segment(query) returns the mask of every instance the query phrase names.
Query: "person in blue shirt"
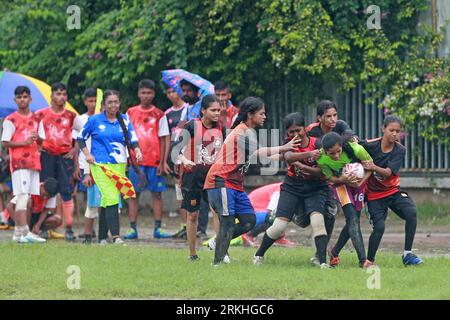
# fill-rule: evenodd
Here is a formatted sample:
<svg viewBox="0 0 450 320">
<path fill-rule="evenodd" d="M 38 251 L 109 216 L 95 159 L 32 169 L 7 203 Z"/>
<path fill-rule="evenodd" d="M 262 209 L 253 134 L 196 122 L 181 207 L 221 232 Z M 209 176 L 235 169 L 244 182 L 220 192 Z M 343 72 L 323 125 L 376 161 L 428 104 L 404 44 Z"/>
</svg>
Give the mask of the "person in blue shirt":
<svg viewBox="0 0 450 320">
<path fill-rule="evenodd" d="M 112 90 L 105 90 L 103 97 L 103 103 L 105 111 L 97 115 L 91 116 L 77 137 L 78 143 L 86 158 L 86 160 L 91 166 L 91 172 L 95 182 L 99 188 L 102 195 L 99 222 L 99 242 L 105 244 L 109 229 L 113 242 L 117 244 L 124 243 L 120 236 L 120 229 L 118 208 L 120 192 L 112 181 L 108 178 L 100 167 L 95 164 L 100 164 L 109 169 L 116 172 L 122 176 L 126 176 L 127 154 L 127 148 L 135 150 L 136 162 L 142 161 L 142 155 L 134 129 L 127 115 L 120 114 L 120 97 L 119 92 Z M 90 136 L 92 143 L 90 152 L 86 145 L 86 141 Z"/>
</svg>

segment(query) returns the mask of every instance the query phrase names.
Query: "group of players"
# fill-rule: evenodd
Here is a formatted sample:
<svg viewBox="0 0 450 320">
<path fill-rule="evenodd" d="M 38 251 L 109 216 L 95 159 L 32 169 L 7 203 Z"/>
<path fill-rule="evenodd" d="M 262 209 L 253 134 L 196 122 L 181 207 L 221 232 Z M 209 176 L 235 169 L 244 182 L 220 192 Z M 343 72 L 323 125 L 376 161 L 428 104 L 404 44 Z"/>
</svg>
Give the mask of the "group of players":
<svg viewBox="0 0 450 320">
<path fill-rule="evenodd" d="M 152 203 L 155 220 L 154 238 L 172 237 L 161 229 L 162 205 L 161 193 L 165 190 L 164 173 L 173 175 L 182 211 L 186 213 L 186 230 L 191 262 L 199 259 L 196 250 L 197 228 L 201 202 L 206 202 L 214 213 L 215 242 L 210 246 L 215 250 L 213 266 L 231 262 L 228 251 L 232 239 L 255 232 L 255 228 L 265 233 L 253 260 L 254 265 L 262 265 L 267 250 L 283 236 L 290 220 L 302 227 L 311 226 L 316 252 L 310 263 L 321 268 L 336 267 L 339 263 L 339 253 L 350 238 L 358 257 L 359 266 L 366 268 L 374 265 L 377 250 L 384 232 L 389 208 L 405 221 L 405 242 L 402 260 L 405 265 L 416 265 L 424 262 L 411 252 L 417 223 L 416 207 L 410 196 L 399 188 L 399 171 L 405 157 L 405 148 L 399 143 L 402 123 L 398 116 L 388 115 L 384 120 L 382 138 L 360 141 L 345 122 L 338 119 L 336 104 L 327 100 L 321 101 L 317 107 L 317 122 L 307 126 L 304 117 L 298 113 L 288 114 L 284 120 L 285 144 L 273 147 L 259 147 L 256 130 L 264 124 L 266 117 L 265 101 L 256 97 L 246 97 L 237 108 L 231 104 L 229 88 L 220 81 L 216 86 L 216 94 L 207 95 L 199 99 L 198 88 L 187 82 L 180 83 L 183 95 L 179 96 L 173 88 L 166 87 L 166 93 L 173 106 L 164 113 L 152 104 L 155 93 L 155 82 L 143 79 L 138 88 L 139 105 L 129 109 L 124 119 L 129 120 L 128 128 L 136 137 L 136 154 L 129 152 L 130 160 L 140 166 L 131 166 L 127 174 L 138 193 L 148 188 L 152 193 Z M 51 106 L 34 114 L 29 110 L 32 95 L 27 87 L 16 87 L 15 95 L 18 111 L 7 117 L 3 124 L 2 144 L 9 149 L 14 198 L 9 205 L 9 211 L 15 220 L 14 242 L 44 242 L 48 232 L 62 224 L 61 216 L 53 214 L 56 207 L 55 194 L 59 192 L 66 230 L 65 238 L 71 242 L 74 238 L 72 227 L 74 206 L 72 196 L 75 179 L 80 180 L 88 189 L 84 237 L 86 242 L 92 241 L 94 220 L 103 204 L 95 200 L 106 195 L 95 186 L 88 161 L 79 155 L 79 147 L 75 141 L 77 137 L 82 149 L 90 148 L 81 137 L 95 111 L 96 90 L 86 89 L 84 99 L 88 112 L 80 117 L 65 109 L 68 89 L 59 83 L 52 86 Z M 244 176 L 250 164 L 263 158 L 287 162 L 288 168 L 284 181 L 273 188 L 270 211 L 257 219 L 254 207 L 244 189 Z M 367 256 L 359 223 L 360 213 L 366 202 L 373 230 L 370 235 Z M 134 198 L 127 201 L 131 227 L 124 239 L 137 239 L 138 200 Z M 337 212 L 343 210 L 346 223 L 327 259 L 327 251 Z M 365 170 L 364 177 L 359 177 L 345 165 L 356 162 L 361 163 Z M 127 141 L 118 124 L 115 139 Z M 116 234 L 113 242 L 124 243 Z"/>
</svg>

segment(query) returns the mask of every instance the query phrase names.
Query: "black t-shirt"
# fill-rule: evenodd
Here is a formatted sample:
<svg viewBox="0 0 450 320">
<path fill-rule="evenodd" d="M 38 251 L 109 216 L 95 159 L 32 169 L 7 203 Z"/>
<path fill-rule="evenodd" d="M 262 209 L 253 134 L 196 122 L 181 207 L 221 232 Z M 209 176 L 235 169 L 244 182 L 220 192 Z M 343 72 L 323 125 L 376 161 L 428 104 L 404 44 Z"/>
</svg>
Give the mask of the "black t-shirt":
<svg viewBox="0 0 450 320">
<path fill-rule="evenodd" d="M 390 168 L 392 172 L 391 176 L 386 178 L 374 172 L 370 177 L 367 183 L 367 193 L 369 200 L 383 198 L 398 191 L 399 185 L 399 171 L 404 161 L 406 152 L 406 148 L 399 143 L 395 143 L 393 148 L 389 153 L 384 153 L 381 148 L 381 144 L 382 138 L 360 141 L 359 143 L 365 148 L 372 158 L 375 165 L 382 168 Z"/>
<path fill-rule="evenodd" d="M 346 134 L 353 135 L 353 132 L 348 124 L 343 120 L 338 120 L 336 125 L 333 129 L 332 131 L 342 135 Z M 315 123 L 308 126 L 307 131 L 308 136 L 318 138 L 322 138 L 325 134 L 322 130 L 319 123 Z"/>
<path fill-rule="evenodd" d="M 196 164 L 191 171 L 184 170 L 182 177 L 182 189 L 186 191 L 203 190 L 204 183 L 208 172 L 211 166 L 215 161 L 218 153 L 222 145 L 226 135 L 226 128 L 220 127 L 207 128 L 199 121 L 192 120 L 184 126 L 185 133 L 181 135 L 176 143 L 176 145 L 182 144 L 185 152 L 189 152 L 188 143 L 191 143 L 194 138 L 196 130 L 196 126 L 200 124 L 202 125 L 202 135 L 203 139 L 202 143 L 194 146 L 195 159 L 191 159 L 192 155 L 185 154 L 186 158 L 187 158 L 196 163 Z M 183 139 L 187 138 L 186 131 L 189 135 L 190 139 Z M 204 134 L 209 131 L 209 134 Z M 216 131 L 212 131 L 213 128 Z"/>
</svg>

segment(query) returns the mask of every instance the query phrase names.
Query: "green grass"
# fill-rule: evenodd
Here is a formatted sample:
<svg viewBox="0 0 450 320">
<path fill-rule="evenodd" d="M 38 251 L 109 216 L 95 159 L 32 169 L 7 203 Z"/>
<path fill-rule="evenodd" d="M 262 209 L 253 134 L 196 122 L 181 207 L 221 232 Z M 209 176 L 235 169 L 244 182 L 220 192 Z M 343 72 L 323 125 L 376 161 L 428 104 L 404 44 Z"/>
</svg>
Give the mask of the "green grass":
<svg viewBox="0 0 450 320">
<path fill-rule="evenodd" d="M 234 263 L 214 268 L 210 265 L 213 253 L 204 249 L 199 252 L 201 260 L 194 263 L 187 261 L 187 250 L 138 246 L 119 247 L 111 245 L 104 247 L 52 242 L 44 245 L 22 245 L 10 243 L 0 244 L 0 273 L 2 277 L 0 288 L 0 299 L 138 299 L 142 298 L 159 299 L 252 299 L 256 298 L 297 299 L 450 299 L 450 259 L 442 257 L 428 258 L 423 266 L 404 268 L 399 255 L 380 253 L 377 261 L 381 269 L 381 289 L 368 290 L 367 279 L 372 275 L 356 267 L 356 254 L 344 251 L 341 256 L 342 265 L 338 269 L 320 270 L 309 265 L 309 259 L 314 251 L 310 249 L 286 249 L 273 247 L 267 254 L 266 263 L 261 267 L 254 267 L 250 261 L 255 250 L 246 248 L 232 248 L 230 253 Z M 69 265 L 78 265 L 81 271 L 81 290 L 68 290 L 66 283 L 69 276 L 66 271 Z"/>
<path fill-rule="evenodd" d="M 444 203 L 440 204 L 423 202 L 424 203 L 417 204 L 417 211 L 418 219 L 419 223 L 423 223 L 433 225 L 445 225 L 450 226 L 450 205 Z M 401 220 L 399 217 L 394 214 L 389 215 L 394 221 Z"/>
</svg>

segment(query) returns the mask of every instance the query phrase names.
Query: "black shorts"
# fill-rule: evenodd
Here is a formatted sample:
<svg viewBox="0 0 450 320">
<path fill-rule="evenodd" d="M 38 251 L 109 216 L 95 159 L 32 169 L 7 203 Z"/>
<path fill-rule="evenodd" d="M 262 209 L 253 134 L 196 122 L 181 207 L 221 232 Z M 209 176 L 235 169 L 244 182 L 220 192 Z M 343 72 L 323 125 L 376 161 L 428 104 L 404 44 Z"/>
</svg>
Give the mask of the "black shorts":
<svg viewBox="0 0 450 320">
<path fill-rule="evenodd" d="M 182 190 L 183 199 L 182 201 L 181 208 L 186 210 L 191 213 L 199 210 L 200 208 L 201 200 L 203 197 L 203 199 L 207 204 L 208 202 L 207 190 L 196 190 L 190 191 L 186 190 Z"/>
<path fill-rule="evenodd" d="M 73 176 L 74 170 L 74 163 L 73 159 L 65 159 L 62 155 L 54 156 L 56 155 L 51 155 L 44 151 L 42 151 L 41 155 L 41 159 L 42 169 L 40 175 L 40 181 L 43 182 L 50 177 L 55 178 L 58 182 L 58 193 L 60 193 L 64 201 L 70 201 L 72 198 L 72 194 L 74 190 L 75 181 Z"/>
<path fill-rule="evenodd" d="M 297 215 L 300 220 L 304 220 L 306 216 L 307 218 L 313 212 L 317 212 L 325 214 L 325 205 L 327 198 L 327 189 L 320 189 L 315 192 L 306 193 L 302 195 L 292 193 L 287 191 L 282 188 L 280 192 L 280 197 L 276 213 L 276 217 L 282 217 L 287 219 L 292 220 L 293 216 Z"/>
<path fill-rule="evenodd" d="M 381 219 L 386 220 L 389 208 L 397 215 L 404 220 L 410 215 L 416 213 L 416 207 L 414 202 L 410 196 L 406 192 L 402 191 L 399 191 L 394 194 L 387 197 L 375 200 L 367 201 L 367 203 L 369 214 L 369 218 L 373 226 Z"/>
</svg>

